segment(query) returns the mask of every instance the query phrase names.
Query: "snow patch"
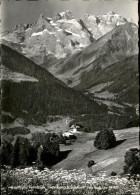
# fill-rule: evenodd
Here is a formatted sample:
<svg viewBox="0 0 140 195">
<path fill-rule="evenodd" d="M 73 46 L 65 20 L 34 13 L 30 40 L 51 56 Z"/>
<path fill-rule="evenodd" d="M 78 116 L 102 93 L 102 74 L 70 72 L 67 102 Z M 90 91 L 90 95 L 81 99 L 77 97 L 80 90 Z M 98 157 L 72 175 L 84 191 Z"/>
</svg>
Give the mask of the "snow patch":
<svg viewBox="0 0 140 195">
<path fill-rule="evenodd" d="M 51 25 L 53 26 L 57 26 L 57 24 L 52 21 L 50 21 Z"/>
<path fill-rule="evenodd" d="M 26 31 L 26 32 L 32 29 L 30 28 L 29 27 Z"/>
<path fill-rule="evenodd" d="M 59 59 L 64 58 L 66 57 L 66 53 L 58 53 L 54 55 L 56 56 L 55 57 Z"/>
<path fill-rule="evenodd" d="M 52 18 L 48 17 L 47 18 L 48 20 L 52 20 Z"/>
<path fill-rule="evenodd" d="M 65 12 L 58 13 L 61 15 L 62 18 L 65 14 Z"/>
<path fill-rule="evenodd" d="M 51 32 L 46 29 L 43 29 L 45 30 L 35 33 L 32 34 L 31 37 L 43 35 L 46 31 L 48 34 L 55 34 L 55 32 Z"/>
<path fill-rule="evenodd" d="M 126 23 L 122 21 L 117 21 L 116 25 L 119 26 L 120 25 L 124 25 Z"/>
<path fill-rule="evenodd" d="M 83 47 L 82 48 L 86 46 L 80 43 L 79 47 Z"/>
<path fill-rule="evenodd" d="M 65 30 L 66 32 L 72 34 L 74 36 L 80 37 L 80 35 L 72 32 L 73 31 Z"/>
<path fill-rule="evenodd" d="M 73 33 L 69 30 L 65 30 L 65 32 L 72 34 Z"/>
<path fill-rule="evenodd" d="M 60 32 L 63 30 L 61 29 L 56 30 Z"/>
<path fill-rule="evenodd" d="M 36 33 L 34 33 L 30 36 L 32 37 L 42 35 L 43 35 L 43 31 L 40 32 Z"/>
</svg>

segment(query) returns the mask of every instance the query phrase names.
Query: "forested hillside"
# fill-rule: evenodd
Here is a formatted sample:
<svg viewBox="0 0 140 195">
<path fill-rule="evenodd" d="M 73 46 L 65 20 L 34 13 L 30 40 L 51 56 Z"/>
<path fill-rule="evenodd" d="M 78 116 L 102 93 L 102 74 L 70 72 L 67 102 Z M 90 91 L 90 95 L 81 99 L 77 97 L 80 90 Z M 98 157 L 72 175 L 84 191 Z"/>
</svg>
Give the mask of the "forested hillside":
<svg viewBox="0 0 140 195">
<path fill-rule="evenodd" d="M 92 114 L 106 112 L 106 106 L 101 106 L 79 92 L 67 87 L 67 86 L 57 79 L 47 71 L 43 69 L 28 59 L 17 52 L 6 46 L 2 44 L 2 64 L 11 69 L 12 70 L 37 78 L 40 82 L 30 82 L 28 81 L 14 82 L 3 80 L 2 83 L 3 92 L 2 95 L 2 109 L 7 112 L 10 112 L 13 116 L 22 118 L 26 119 L 30 124 L 35 122 L 41 124 L 46 121 L 47 115 L 70 115 L 87 114 L 85 113 Z"/>
</svg>

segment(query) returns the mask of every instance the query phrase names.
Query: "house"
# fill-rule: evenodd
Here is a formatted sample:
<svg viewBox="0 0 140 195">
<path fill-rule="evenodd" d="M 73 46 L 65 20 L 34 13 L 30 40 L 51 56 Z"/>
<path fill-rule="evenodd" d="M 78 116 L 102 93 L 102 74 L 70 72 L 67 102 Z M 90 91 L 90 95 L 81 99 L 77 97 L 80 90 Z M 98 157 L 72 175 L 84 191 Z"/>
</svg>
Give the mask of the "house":
<svg viewBox="0 0 140 195">
<path fill-rule="evenodd" d="M 73 134 L 69 132 L 66 132 L 62 134 L 65 138 L 65 136 L 68 137 L 72 135 L 73 135 Z"/>
<path fill-rule="evenodd" d="M 80 129 L 84 127 L 82 124 L 78 123 L 74 125 L 77 127 L 75 128 Z"/>
<path fill-rule="evenodd" d="M 77 130 L 79 130 L 84 126 L 77 124 L 74 125 L 73 123 L 70 127 L 70 133 L 75 134 L 80 134 L 82 133 Z"/>
<path fill-rule="evenodd" d="M 77 133 L 77 130 L 74 126 L 74 128 L 70 130 L 70 133 Z"/>
<path fill-rule="evenodd" d="M 70 127 L 70 128 L 72 132 L 77 132 L 77 130 L 79 130 L 83 128 L 84 126 L 81 124 L 77 124 L 79 123 L 75 124 L 71 124 Z"/>
</svg>

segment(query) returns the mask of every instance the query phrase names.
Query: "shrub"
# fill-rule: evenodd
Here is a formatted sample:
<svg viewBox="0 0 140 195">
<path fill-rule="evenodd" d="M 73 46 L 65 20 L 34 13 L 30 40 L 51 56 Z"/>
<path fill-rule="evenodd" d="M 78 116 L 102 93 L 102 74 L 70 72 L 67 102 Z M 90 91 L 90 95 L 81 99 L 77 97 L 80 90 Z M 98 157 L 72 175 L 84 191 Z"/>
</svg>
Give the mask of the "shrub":
<svg viewBox="0 0 140 195">
<path fill-rule="evenodd" d="M 21 136 L 17 137 L 16 141 L 13 147 L 11 157 L 11 165 L 13 168 L 17 166 L 22 166 L 31 165 L 34 160 L 35 160 L 36 156 L 34 149 L 31 145 L 29 140 L 27 138 L 19 137 Z"/>
<path fill-rule="evenodd" d="M 96 137 L 94 142 L 94 146 L 99 149 L 105 149 L 105 150 L 110 148 L 114 146 L 116 142 L 116 138 L 112 130 L 105 130 L 98 132 L 98 133 Z"/>
<path fill-rule="evenodd" d="M 52 133 L 47 133 L 49 134 L 44 133 L 40 133 L 36 132 L 37 133 L 32 134 L 32 141 L 34 148 L 36 148 L 38 150 L 37 155 L 37 160 L 40 165 L 45 165 L 49 166 L 55 164 L 59 157 L 59 150 L 60 152 L 59 145 L 59 138 L 56 134 Z"/>
<path fill-rule="evenodd" d="M 12 117 L 11 116 L 2 114 L 1 119 L 1 123 L 13 123 L 15 119 Z"/>
<path fill-rule="evenodd" d="M 125 161 L 124 172 L 126 174 L 140 174 L 140 165 L 139 167 L 140 163 L 140 150 L 139 150 L 136 148 L 132 148 L 128 150 L 125 155 L 125 159 L 124 163 Z"/>
<path fill-rule="evenodd" d="M 69 140 L 69 137 L 65 136 L 64 137 L 65 141 Z"/>
<path fill-rule="evenodd" d="M 69 138 L 69 140 L 73 140 L 78 138 L 74 135 L 70 135 Z"/>
<path fill-rule="evenodd" d="M 4 129 L 3 128 L 2 133 L 7 134 L 9 134 L 13 136 L 18 135 L 16 134 L 26 135 L 30 133 L 30 130 L 28 128 L 22 127 L 13 127 L 15 128 Z"/>
<path fill-rule="evenodd" d="M 116 176 L 118 174 L 116 172 L 112 171 L 111 174 L 111 176 Z"/>
<path fill-rule="evenodd" d="M 66 135 L 65 138 L 62 134 L 62 132 L 59 136 L 59 143 L 62 144 L 66 144 L 66 137 L 67 139 Z"/>
<path fill-rule="evenodd" d="M 126 125 L 126 128 L 135 127 L 139 127 L 140 125 L 140 120 L 139 119 L 135 119 L 137 120 L 134 120 L 130 122 Z"/>
<path fill-rule="evenodd" d="M 1 147 L 1 164 L 4 165 L 9 165 L 9 164 L 11 160 L 12 146 L 12 144 L 5 141 L 4 141 Z"/>
<path fill-rule="evenodd" d="M 89 161 L 87 166 L 90 167 L 94 165 L 96 163 L 92 160 Z"/>
</svg>

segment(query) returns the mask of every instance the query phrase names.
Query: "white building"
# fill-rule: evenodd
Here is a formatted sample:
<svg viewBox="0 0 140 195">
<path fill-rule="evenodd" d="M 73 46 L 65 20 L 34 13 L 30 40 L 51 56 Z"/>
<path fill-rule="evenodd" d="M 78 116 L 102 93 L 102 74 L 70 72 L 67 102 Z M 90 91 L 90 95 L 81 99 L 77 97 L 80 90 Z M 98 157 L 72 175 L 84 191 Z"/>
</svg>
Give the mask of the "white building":
<svg viewBox="0 0 140 195">
<path fill-rule="evenodd" d="M 73 135 L 73 134 L 69 132 L 66 132 L 61 135 L 68 137 L 71 135 Z"/>
</svg>

